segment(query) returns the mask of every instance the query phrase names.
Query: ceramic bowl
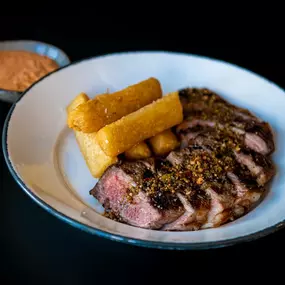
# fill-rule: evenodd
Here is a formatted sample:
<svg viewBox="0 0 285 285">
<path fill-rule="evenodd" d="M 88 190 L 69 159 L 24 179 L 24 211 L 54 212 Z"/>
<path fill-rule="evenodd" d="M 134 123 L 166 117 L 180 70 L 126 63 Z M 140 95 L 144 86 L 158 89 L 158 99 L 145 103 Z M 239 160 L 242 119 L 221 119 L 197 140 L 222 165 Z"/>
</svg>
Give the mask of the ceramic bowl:
<svg viewBox="0 0 285 285">
<path fill-rule="evenodd" d="M 285 210 L 285 92 L 273 83 L 260 76 L 242 68 L 228 63 L 199 56 L 165 52 L 131 52 L 86 59 L 69 65 L 48 75 L 26 90 L 21 98 L 11 109 L 5 123 L 3 135 L 3 148 L 6 161 L 13 176 L 22 189 L 37 203 L 43 208 L 60 219 L 74 226 L 90 233 L 114 240 L 142 246 L 172 249 L 201 249 L 224 246 L 255 239 L 270 233 L 284 226 Z M 270 123 L 274 131 L 276 147 L 273 157 L 278 172 L 270 184 L 268 193 L 261 203 L 248 214 L 234 221 L 217 228 L 183 232 L 168 232 L 134 227 L 111 220 L 101 215 L 103 207 L 88 192 L 98 182 L 91 175 L 76 143 L 73 132 L 66 124 L 66 107 L 74 97 L 81 92 L 86 92 L 91 98 L 108 90 L 113 92 L 152 76 L 161 82 L 164 94 L 186 87 L 208 87 L 233 103 L 249 109 L 264 120 Z"/>
<path fill-rule="evenodd" d="M 60 49 L 52 45 L 45 43 L 36 41 L 26 40 L 16 40 L 14 41 L 4 41 L 0 42 L 0 51 L 7 50 L 27 51 L 34 52 L 41 55 L 44 55 L 54 60 L 58 65 L 60 67 L 67 66 L 70 62 L 70 60 L 66 54 Z M 19 98 L 23 92 L 19 92 L 10 90 L 0 89 L 0 100 L 7 102 L 12 103 L 16 102 Z"/>
</svg>

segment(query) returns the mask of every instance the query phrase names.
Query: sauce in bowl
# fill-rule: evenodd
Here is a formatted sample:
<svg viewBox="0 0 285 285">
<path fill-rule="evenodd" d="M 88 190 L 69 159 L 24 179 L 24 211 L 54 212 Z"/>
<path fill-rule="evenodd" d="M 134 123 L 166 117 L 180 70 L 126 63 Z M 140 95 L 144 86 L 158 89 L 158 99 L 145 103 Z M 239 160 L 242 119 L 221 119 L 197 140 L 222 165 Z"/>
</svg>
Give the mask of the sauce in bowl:
<svg viewBox="0 0 285 285">
<path fill-rule="evenodd" d="M 58 64 L 53 60 L 46 56 L 40 55 L 39 54 L 27 51 L 8 51 L 0 51 L 0 89 L 4 89 L 9 90 L 22 92 L 39 79 L 49 73 L 59 68 Z"/>
</svg>

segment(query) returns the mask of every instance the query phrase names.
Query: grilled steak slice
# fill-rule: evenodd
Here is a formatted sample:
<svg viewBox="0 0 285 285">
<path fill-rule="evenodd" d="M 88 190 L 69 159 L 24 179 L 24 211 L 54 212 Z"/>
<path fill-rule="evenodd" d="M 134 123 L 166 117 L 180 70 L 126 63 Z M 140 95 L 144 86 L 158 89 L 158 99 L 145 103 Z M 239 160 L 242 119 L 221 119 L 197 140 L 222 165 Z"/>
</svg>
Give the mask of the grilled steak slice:
<svg viewBox="0 0 285 285">
<path fill-rule="evenodd" d="M 260 119 L 256 117 L 246 109 L 238 107 L 226 101 L 222 97 L 210 90 L 205 88 L 186 88 L 179 91 L 179 95 L 182 103 L 184 112 L 186 116 L 189 114 L 198 114 L 205 113 L 213 119 L 223 120 L 225 122 L 239 120 L 260 122 Z"/>
<path fill-rule="evenodd" d="M 183 195 L 179 193 L 177 195 L 184 207 L 186 212 L 182 215 L 176 220 L 169 224 L 167 224 L 161 229 L 168 231 L 177 231 L 196 230 L 200 229 L 202 225 L 206 222 L 209 210 L 210 203 L 204 203 L 206 194 L 200 191 L 200 194 L 197 190 L 195 197 L 192 197 L 192 200 L 196 199 L 197 201 L 193 203 L 196 207 L 194 208 L 189 200 Z M 208 197 L 205 199 L 209 199 Z M 199 203 L 196 202 L 199 201 Z"/>
<path fill-rule="evenodd" d="M 246 213 L 261 197 L 263 190 L 251 177 L 249 170 L 237 162 L 217 157 L 209 148 L 194 145 L 178 151 L 172 151 L 165 160 L 152 161 L 148 160 L 136 162 L 123 162 L 109 168 L 91 192 L 107 210 L 109 209 L 123 222 L 138 227 L 171 231 L 197 230 L 201 228 L 217 227 L 228 221 Z"/>
<path fill-rule="evenodd" d="M 216 152 L 216 156 L 224 162 L 227 177 L 230 179 L 235 188 L 236 195 L 237 197 L 234 203 L 233 211 L 236 216 L 237 206 L 241 206 L 245 207 L 241 212 L 245 212 L 260 199 L 264 191 L 263 187 L 272 177 L 274 173 L 273 164 L 269 158 L 258 153 L 245 149 L 239 151 L 235 150 L 236 146 L 234 144 L 232 149 L 230 148 L 231 144 L 224 143 L 221 137 L 217 139 L 210 133 L 199 135 L 190 142 L 198 146 L 202 146 L 211 151 Z"/>
<path fill-rule="evenodd" d="M 207 196 L 208 201 L 210 201 L 210 204 L 201 203 L 199 207 L 194 208 L 191 204 L 185 197 L 181 195 L 180 198 L 185 207 L 186 212 L 175 221 L 166 225 L 161 229 L 171 231 L 176 231 L 197 230 L 201 228 L 208 228 L 217 227 L 224 223 L 231 218 L 231 207 L 233 204 L 233 200 L 231 196 L 229 196 L 218 194 L 211 188 L 207 188 L 204 192 L 200 193 L 200 195 Z M 194 199 L 201 199 L 197 195 Z"/>
<path fill-rule="evenodd" d="M 244 127 L 244 130 L 246 134 L 247 144 L 250 144 L 249 140 L 251 139 L 255 140 L 255 136 L 257 136 L 266 143 L 266 147 L 264 147 L 264 151 L 256 151 L 266 155 L 271 154 L 275 149 L 273 134 L 269 124 L 265 122 L 256 122 L 252 120 L 252 121 L 247 122 Z"/>
<path fill-rule="evenodd" d="M 180 96 L 186 120 L 178 129 L 178 130 L 190 128 L 196 125 L 211 127 L 227 128 L 239 135 L 244 137 L 244 144 L 255 151 L 266 155 L 272 153 L 275 147 L 274 144 L 272 131 L 268 123 L 262 121 L 247 110 L 233 105 L 226 101 L 217 94 L 207 89 L 187 88 L 179 91 Z"/>
<path fill-rule="evenodd" d="M 211 188 L 207 188 L 206 191 L 211 198 L 211 209 L 208 214 L 207 219 L 207 223 L 203 224 L 202 228 L 208 228 L 217 227 L 226 222 L 231 216 L 231 208 L 233 204 L 233 196 L 228 193 L 226 194 L 219 194 L 216 192 Z"/>
<path fill-rule="evenodd" d="M 199 224 L 201 228 L 216 227 L 224 223 L 231 218 L 231 208 L 234 203 L 235 191 L 234 185 L 229 180 L 226 175 L 226 173 L 219 164 L 219 160 L 213 157 L 213 152 L 206 148 L 199 146 L 192 145 L 191 147 L 185 148 L 180 151 L 174 151 L 170 153 L 166 159 L 174 165 L 185 165 L 185 167 L 192 170 L 192 175 L 196 175 L 197 173 L 201 173 L 202 177 L 196 178 L 194 176 L 194 180 L 200 187 L 200 191 L 204 192 L 204 195 L 207 196 L 210 201 L 210 205 L 207 205 L 208 207 L 193 208 L 200 213 L 202 213 L 206 219 L 204 224 Z M 188 211 L 175 222 L 173 222 L 171 226 L 180 229 L 184 226 L 187 230 L 195 225 L 195 215 L 197 216 L 196 212 L 192 213 L 192 211 Z M 190 199 L 189 204 L 190 209 L 193 209 L 192 205 L 194 201 Z M 193 184 L 191 188 L 196 187 Z M 189 218 L 192 223 L 189 224 Z M 170 229 L 168 225 L 166 229 Z"/>
<path fill-rule="evenodd" d="M 264 179 L 265 169 L 266 164 L 269 160 L 257 153 L 258 158 L 264 158 L 264 161 L 257 166 L 264 172 L 254 173 L 252 166 L 255 170 L 257 158 L 256 157 L 250 161 L 253 165 L 238 162 L 235 156 L 238 152 L 227 153 L 227 149 L 224 150 L 220 147 L 222 143 L 218 141 L 213 140 L 210 135 L 204 137 L 201 134 L 192 141 L 193 145 L 178 151 L 171 152 L 166 159 L 174 165 L 186 165 L 192 164 L 195 170 L 196 163 L 199 163 L 198 168 L 199 173 L 200 169 L 203 176 L 203 183 L 200 188 L 205 191 L 211 201 L 210 211 L 207 214 L 207 219 L 201 228 L 216 227 L 235 217 L 237 217 L 249 211 L 260 199 L 264 191 L 263 187 L 257 183 L 256 178 L 261 185 L 260 180 Z M 195 217 L 195 212 L 188 211 L 188 216 L 187 212 L 176 221 L 170 225 L 181 230 L 181 224 L 190 228 L 193 224 L 193 220 Z M 195 161 L 199 152 L 201 158 L 206 159 L 206 163 L 201 162 L 201 160 Z M 248 159 L 250 154 L 242 154 Z M 189 224 L 189 218 L 192 223 Z M 267 165 L 268 169 L 271 166 Z"/>
<path fill-rule="evenodd" d="M 273 165 L 270 158 L 258 153 L 251 151 L 248 149 L 240 149 L 240 148 L 236 141 L 222 132 L 218 133 L 214 131 L 209 131 L 205 132 L 201 132 L 200 134 L 193 135 L 186 143 L 194 145 L 199 146 L 218 152 L 221 157 L 229 156 L 248 168 L 253 177 L 255 177 L 259 185 L 264 185 L 271 179 L 275 172 Z"/>
<path fill-rule="evenodd" d="M 191 158 L 191 153 L 196 151 L 199 150 L 203 152 L 204 151 L 208 151 L 204 149 L 203 146 L 195 145 L 188 145 L 188 146 L 179 151 L 171 151 L 166 158 L 166 160 L 170 162 L 173 166 L 178 166 L 184 163 L 184 164 L 186 163 L 187 164 Z"/>
<path fill-rule="evenodd" d="M 261 198 L 264 192 L 264 188 L 258 186 L 252 181 L 253 182 L 251 186 L 249 186 L 249 181 L 245 181 L 244 179 L 241 180 L 236 174 L 229 172 L 227 175 L 233 183 L 235 185 L 237 193 L 237 197 L 235 200 L 232 210 L 233 214 L 233 218 L 235 218 L 239 217 L 243 215 L 256 205 L 257 203 Z"/>
<path fill-rule="evenodd" d="M 242 145 L 264 155 L 268 155 L 274 150 L 274 146 L 273 139 L 266 140 L 263 138 L 264 136 L 258 133 L 248 132 L 240 128 L 232 126 L 229 126 L 209 120 L 205 120 L 198 118 L 193 119 L 188 119 L 181 123 L 176 129 L 178 134 L 186 134 L 190 132 L 193 127 L 202 126 L 200 127 L 212 128 L 218 131 L 225 131 L 238 139 Z M 269 138 L 273 135 L 268 135 Z M 184 144 L 185 146 L 185 141 Z"/>
<path fill-rule="evenodd" d="M 150 175 L 150 170 L 146 167 L 144 163 L 138 162 L 129 163 L 125 162 L 120 165 L 116 165 L 109 168 L 95 186 L 90 192 L 103 206 L 106 210 L 110 209 L 121 221 L 131 225 L 144 228 L 157 229 L 161 228 L 165 224 L 174 220 L 184 212 L 183 207 L 180 208 L 161 210 L 153 206 L 149 198 L 144 191 L 140 191 L 137 193 L 133 193 L 129 190 L 136 186 L 139 181 L 146 175 Z"/>
<path fill-rule="evenodd" d="M 262 154 L 257 153 L 250 151 L 244 150 L 242 151 L 234 151 L 234 154 L 238 162 L 246 166 L 249 170 L 252 175 L 252 176 L 256 177 L 256 180 L 258 184 L 263 186 L 272 178 L 275 173 L 275 170 L 271 161 L 268 157 L 263 156 Z"/>
</svg>

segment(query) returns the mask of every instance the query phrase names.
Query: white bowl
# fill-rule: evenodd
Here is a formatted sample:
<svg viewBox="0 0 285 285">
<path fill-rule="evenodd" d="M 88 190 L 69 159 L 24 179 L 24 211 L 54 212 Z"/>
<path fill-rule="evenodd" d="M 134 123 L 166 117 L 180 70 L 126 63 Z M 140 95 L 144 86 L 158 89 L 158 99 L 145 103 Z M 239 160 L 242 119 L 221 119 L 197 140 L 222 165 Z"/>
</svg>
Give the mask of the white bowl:
<svg viewBox="0 0 285 285">
<path fill-rule="evenodd" d="M 134 52 L 109 55 L 88 59 L 74 63 L 48 75 L 29 88 L 12 108 L 6 120 L 3 135 L 3 148 L 7 164 L 15 180 L 30 197 L 49 212 L 73 226 L 110 239 L 144 246 L 177 249 L 190 249 L 219 247 L 257 238 L 272 232 L 285 225 L 285 93 L 278 86 L 251 72 L 231 64 L 198 56 L 164 52 Z M 249 109 L 271 124 L 276 136 L 276 149 L 273 158 L 277 166 L 277 173 L 270 185 L 269 192 L 259 206 L 243 217 L 218 228 L 190 232 L 165 232 L 138 228 L 113 221 L 100 215 L 102 208 L 99 204 L 88 192 L 98 181 L 91 176 L 75 141 L 73 133 L 66 125 L 66 115 L 65 108 L 78 93 L 86 92 L 91 98 L 108 89 L 113 92 L 152 76 L 158 78 L 161 82 L 164 94 L 189 86 L 210 88 L 234 103 Z"/>
</svg>

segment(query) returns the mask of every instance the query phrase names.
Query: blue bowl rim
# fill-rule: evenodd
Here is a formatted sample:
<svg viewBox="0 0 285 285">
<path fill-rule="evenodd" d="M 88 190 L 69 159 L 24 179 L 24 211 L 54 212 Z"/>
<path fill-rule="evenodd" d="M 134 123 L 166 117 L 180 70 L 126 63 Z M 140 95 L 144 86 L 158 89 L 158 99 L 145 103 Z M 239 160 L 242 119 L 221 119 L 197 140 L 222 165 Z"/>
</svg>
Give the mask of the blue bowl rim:
<svg viewBox="0 0 285 285">
<path fill-rule="evenodd" d="M 248 242 L 264 237 L 277 231 L 285 227 L 285 219 L 282 221 L 272 226 L 251 234 L 240 237 L 227 240 L 212 242 L 190 243 L 168 243 L 156 241 L 148 241 L 140 239 L 128 238 L 124 236 L 113 234 L 87 225 L 77 221 L 61 213 L 33 193 L 15 171 L 9 158 L 8 149 L 8 144 L 7 139 L 9 122 L 17 103 L 21 100 L 30 89 L 48 76 L 72 65 L 75 65 L 87 61 L 114 55 L 119 55 L 139 53 L 166 53 L 170 54 L 198 56 L 202 58 L 213 60 L 232 65 L 256 75 L 256 73 L 251 72 L 251 71 L 237 65 L 220 60 L 198 55 L 195 55 L 181 52 L 159 51 L 138 51 L 109 53 L 99 56 L 93 56 L 74 61 L 67 65 L 63 66 L 41 78 L 22 93 L 18 100 L 12 106 L 9 111 L 5 120 L 2 135 L 2 147 L 5 161 L 13 178 L 24 192 L 35 202 L 49 213 L 53 215 L 59 219 L 76 228 L 95 235 L 111 240 L 143 247 L 174 250 L 205 250 L 214 248 L 218 248 L 235 245 L 239 243 Z M 267 81 L 281 89 L 281 87 L 263 77 L 258 75 L 262 79 Z"/>
</svg>

